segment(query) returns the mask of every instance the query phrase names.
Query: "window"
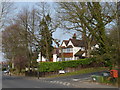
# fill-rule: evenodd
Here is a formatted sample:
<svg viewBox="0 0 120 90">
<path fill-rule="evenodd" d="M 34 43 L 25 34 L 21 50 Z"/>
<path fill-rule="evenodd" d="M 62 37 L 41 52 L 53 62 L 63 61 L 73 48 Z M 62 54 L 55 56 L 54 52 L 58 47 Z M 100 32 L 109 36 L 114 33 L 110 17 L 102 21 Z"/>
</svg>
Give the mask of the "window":
<svg viewBox="0 0 120 90">
<path fill-rule="evenodd" d="M 72 53 L 73 52 L 73 48 L 67 48 L 67 53 Z"/>
<path fill-rule="evenodd" d="M 70 48 L 70 52 L 73 52 L 73 48 Z"/>
<path fill-rule="evenodd" d="M 73 48 L 67 48 L 67 52 L 70 53 L 74 52 L 73 51 Z"/>
<path fill-rule="evenodd" d="M 65 48 L 67 49 L 63 49 L 63 53 L 72 53 L 73 52 L 73 48 Z"/>
<path fill-rule="evenodd" d="M 66 53 L 66 49 L 63 49 L 63 52 Z"/>
<path fill-rule="evenodd" d="M 67 52 L 69 53 L 70 52 L 70 48 L 67 48 Z"/>
<path fill-rule="evenodd" d="M 84 51 L 85 49 L 85 47 L 81 47 L 81 51 Z"/>
</svg>

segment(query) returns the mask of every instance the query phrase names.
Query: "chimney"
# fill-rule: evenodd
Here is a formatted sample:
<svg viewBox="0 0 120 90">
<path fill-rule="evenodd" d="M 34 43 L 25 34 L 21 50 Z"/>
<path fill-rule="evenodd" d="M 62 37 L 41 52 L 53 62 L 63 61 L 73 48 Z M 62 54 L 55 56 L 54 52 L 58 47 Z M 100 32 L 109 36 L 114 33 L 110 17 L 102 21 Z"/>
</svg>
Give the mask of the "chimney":
<svg viewBox="0 0 120 90">
<path fill-rule="evenodd" d="M 72 39 L 76 39 L 76 34 L 75 32 L 72 38 Z"/>
</svg>

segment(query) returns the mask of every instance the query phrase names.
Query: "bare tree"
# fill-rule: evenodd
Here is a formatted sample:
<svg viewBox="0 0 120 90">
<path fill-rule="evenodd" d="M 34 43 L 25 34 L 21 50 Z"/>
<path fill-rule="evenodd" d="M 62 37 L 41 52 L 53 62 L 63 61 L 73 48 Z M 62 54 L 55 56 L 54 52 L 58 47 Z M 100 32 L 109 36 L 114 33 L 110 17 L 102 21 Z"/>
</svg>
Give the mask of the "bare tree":
<svg viewBox="0 0 120 90">
<path fill-rule="evenodd" d="M 12 25 L 6 28 L 3 32 L 3 37 L 2 35 L 3 39 L 3 51 L 5 54 L 8 60 L 9 59 L 14 65 L 18 65 L 16 66 L 20 68 L 18 68 L 21 72 L 21 69 L 25 69 L 24 68 L 27 63 L 28 59 L 26 55 L 26 49 L 28 49 L 24 46 L 26 46 L 25 41 L 24 35 L 22 34 L 23 28 L 19 27 L 19 25 L 15 24 L 17 25 Z M 22 60 L 22 65 L 24 66 L 21 66 L 21 62 Z"/>
<path fill-rule="evenodd" d="M 14 11 L 13 6 L 14 5 L 13 2 L 11 2 L 7 0 L 2 0 L 2 2 L 0 4 L 0 31 L 5 25 L 5 23 L 7 23 L 10 17 L 11 12 L 13 12 Z"/>
<path fill-rule="evenodd" d="M 13 21 L 14 21 L 14 24 L 18 26 L 15 27 L 21 27 L 20 33 L 18 29 L 19 37 L 24 39 L 24 55 L 27 56 L 23 58 L 26 58 L 28 60 L 28 64 L 29 70 L 32 63 L 35 58 L 34 56 L 37 56 L 34 54 L 38 54 L 40 51 L 41 47 L 43 44 L 41 41 L 40 43 L 41 37 L 42 36 L 40 32 L 41 32 L 41 28 L 40 25 L 42 21 L 42 18 L 44 18 L 48 21 L 47 23 L 49 30 L 51 34 L 52 36 L 52 34 L 58 26 L 58 24 L 54 22 L 53 23 L 53 18 L 48 18 L 49 12 L 45 11 L 47 10 L 46 5 L 45 6 L 43 2 L 40 7 L 39 5 L 36 9 L 33 5 L 32 9 L 30 9 L 26 7 L 21 10 L 20 13 L 17 14 Z M 8 38 L 4 41 L 4 45 L 7 45 L 2 49 L 10 50 L 7 52 L 13 52 L 10 49 L 14 48 L 14 50 L 16 46 L 13 45 L 12 47 L 12 43 L 9 42 L 11 41 L 12 39 L 15 43 L 15 45 L 20 44 L 15 42 L 17 42 L 18 41 L 15 41 L 17 38 L 15 39 L 15 36 L 13 39 Z M 14 58 L 16 62 L 17 64 L 20 59 L 21 62 L 20 56 L 19 58 L 19 54 L 18 56 L 14 56 L 13 60 Z M 6 52 L 6 54 L 11 57 L 6 57 L 12 59 L 11 55 L 12 53 L 7 54 Z M 15 51 L 20 49 L 18 49 L 16 49 L 13 53 L 18 51 Z M 10 46 L 13 48 L 8 48 L 8 46 Z M 8 30 L 6 31 L 5 29 L 5 32 L 9 32 Z M 47 56 L 49 55 L 47 52 Z M 16 29 L 15 29 L 16 31 L 15 32 L 18 30 Z"/>
<path fill-rule="evenodd" d="M 90 57 L 90 48 L 93 43 L 93 41 L 97 42 L 100 46 L 101 47 L 105 48 L 100 50 L 104 50 L 103 52 L 107 51 L 105 45 L 106 41 L 105 43 L 105 26 L 114 20 L 116 15 L 115 7 L 114 3 L 108 3 L 92 2 L 67 2 L 59 3 L 61 2 L 57 3 L 59 5 L 58 12 L 57 10 L 58 14 L 59 21 L 61 21 L 61 27 L 71 31 L 75 30 L 82 33 L 86 41 L 85 40 L 86 46 L 87 56 Z M 109 8 L 111 9 L 108 9 Z"/>
<path fill-rule="evenodd" d="M 16 23 L 21 27 L 23 28 L 23 33 L 21 34 L 23 34 L 26 41 L 25 40 L 26 46 L 25 47 L 29 49 L 26 49 L 26 52 L 25 50 L 27 58 L 29 59 L 29 64 L 28 62 L 29 70 L 32 63 L 32 58 L 33 52 L 38 41 L 37 37 L 36 39 L 37 29 L 36 31 L 37 24 L 36 19 L 37 21 L 36 17 L 35 13 L 36 15 L 36 11 L 33 7 L 32 11 L 28 11 L 30 10 L 26 7 L 20 12 L 22 13 L 19 13 L 16 19 L 15 23 Z"/>
</svg>

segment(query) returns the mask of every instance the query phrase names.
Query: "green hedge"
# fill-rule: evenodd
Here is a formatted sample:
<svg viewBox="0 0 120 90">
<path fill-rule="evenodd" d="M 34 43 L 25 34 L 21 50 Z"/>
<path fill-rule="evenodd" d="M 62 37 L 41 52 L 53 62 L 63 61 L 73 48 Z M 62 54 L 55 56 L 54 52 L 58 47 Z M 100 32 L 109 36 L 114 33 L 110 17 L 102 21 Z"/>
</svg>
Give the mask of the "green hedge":
<svg viewBox="0 0 120 90">
<path fill-rule="evenodd" d="M 7 68 L 5 67 L 3 67 L 2 70 L 3 71 L 7 70 Z"/>
<path fill-rule="evenodd" d="M 39 63 L 39 68 L 37 69 L 41 72 L 49 72 L 53 71 L 62 70 L 66 68 L 67 67 L 76 67 L 80 65 L 86 65 L 91 63 L 95 61 L 97 59 L 93 58 L 85 58 L 87 59 L 73 60 L 69 61 L 55 62 L 43 62 Z"/>
</svg>

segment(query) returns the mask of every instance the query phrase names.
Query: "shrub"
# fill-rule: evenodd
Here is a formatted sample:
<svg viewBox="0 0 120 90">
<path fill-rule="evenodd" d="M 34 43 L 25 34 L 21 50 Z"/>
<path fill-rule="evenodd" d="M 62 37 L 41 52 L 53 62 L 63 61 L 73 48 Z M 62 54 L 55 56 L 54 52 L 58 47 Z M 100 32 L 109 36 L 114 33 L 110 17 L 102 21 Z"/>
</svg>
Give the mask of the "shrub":
<svg viewBox="0 0 120 90">
<path fill-rule="evenodd" d="M 3 67 L 2 70 L 3 71 L 7 70 L 6 67 Z"/>
<path fill-rule="evenodd" d="M 10 71 L 10 72 L 14 72 L 16 69 L 15 68 L 11 68 Z"/>
<path fill-rule="evenodd" d="M 43 62 L 39 63 L 38 71 L 39 70 L 41 72 L 49 72 L 53 71 L 62 70 L 66 68 L 67 67 L 76 67 L 80 65 L 88 65 L 95 61 L 97 59 L 93 58 L 88 58 L 84 59 L 76 60 L 69 61 L 55 62 Z"/>
</svg>

